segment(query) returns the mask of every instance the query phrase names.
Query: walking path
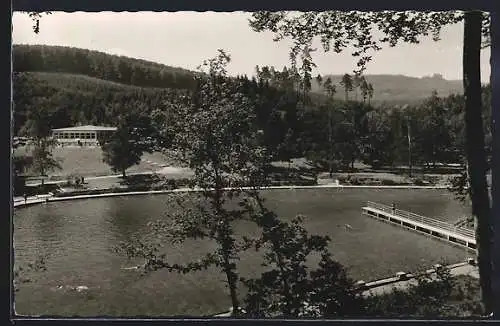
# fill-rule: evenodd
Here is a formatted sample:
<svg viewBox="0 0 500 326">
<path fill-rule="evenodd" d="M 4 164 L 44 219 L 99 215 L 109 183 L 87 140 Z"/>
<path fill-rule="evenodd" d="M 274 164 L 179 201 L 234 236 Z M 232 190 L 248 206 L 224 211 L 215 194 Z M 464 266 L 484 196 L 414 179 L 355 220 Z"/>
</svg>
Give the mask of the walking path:
<svg viewBox="0 0 500 326">
<path fill-rule="evenodd" d="M 157 191 L 124 192 L 90 195 L 77 195 L 70 197 L 55 197 L 51 195 L 47 195 L 29 196 L 26 201 L 23 197 L 14 197 L 14 207 L 18 207 L 52 201 L 116 196 L 135 195 L 181 192 L 197 191 L 201 191 L 200 189 L 180 188 L 181 189 Z M 304 189 L 327 188 L 337 188 L 341 190 L 345 188 L 386 189 L 447 189 L 447 186 L 418 186 L 404 185 L 395 186 L 373 185 L 343 185 L 337 180 L 330 180 L 330 182 L 326 182 L 322 184 L 307 186 L 274 186 L 262 188 L 263 190 L 268 189 Z M 122 178 L 121 174 L 88 177 L 85 178 L 86 188 L 92 190 L 105 190 L 113 188 L 122 188 L 126 187 L 121 184 Z M 143 159 L 144 162 L 154 166 L 157 170 L 131 173 L 127 175 L 148 175 L 155 174 L 168 175 L 174 177 L 189 177 L 192 173 L 191 169 L 177 167 L 159 163 L 147 159 Z M 67 180 L 48 181 L 43 182 L 46 184 L 65 184 Z M 30 182 L 29 185 L 33 186 L 40 185 L 42 182 Z M 246 187 L 241 189 L 251 189 Z"/>
<path fill-rule="evenodd" d="M 39 203 L 43 203 L 51 201 L 59 201 L 77 199 L 84 199 L 119 196 L 120 196 L 155 194 L 160 194 L 184 192 L 200 192 L 205 190 L 198 188 L 191 188 L 186 187 L 170 190 L 133 191 L 127 192 L 121 192 L 100 194 L 82 195 L 78 195 L 67 197 L 56 197 L 52 195 L 41 195 L 29 197 L 26 202 L 23 197 L 14 197 L 14 207 L 20 207 Z M 332 188 L 336 188 L 341 191 L 344 188 L 366 188 L 379 189 L 383 188 L 392 189 L 443 189 L 439 187 L 425 186 L 347 186 L 335 184 L 327 184 L 323 185 L 301 186 L 285 185 L 287 186 L 272 186 L 259 188 L 262 190 L 285 189 L 309 189 Z M 241 189 L 242 190 L 251 190 L 253 187 L 246 187 L 234 188 L 228 187 L 223 190 Z M 98 187 L 88 187 L 92 189 L 110 189 L 109 183 L 107 187 L 102 188 Z M 85 180 L 95 180 L 97 178 L 103 179 L 104 177 L 96 177 L 92 179 L 89 178 Z M 113 178 L 117 176 L 109 176 Z"/>
<path fill-rule="evenodd" d="M 366 287 L 372 287 L 362 293 L 366 296 L 371 295 L 377 295 L 386 294 L 392 292 L 394 289 L 403 290 L 407 289 L 410 285 L 417 285 L 417 279 L 410 275 L 409 279 L 405 280 L 401 280 L 399 276 L 397 276 L 368 283 L 366 283 Z M 466 262 L 461 262 L 463 263 L 459 263 L 446 266 L 449 268 L 451 276 L 467 275 L 471 276 L 479 280 L 479 274 L 478 267 L 470 264 Z M 435 276 L 435 269 L 429 269 L 428 273 Z"/>
</svg>

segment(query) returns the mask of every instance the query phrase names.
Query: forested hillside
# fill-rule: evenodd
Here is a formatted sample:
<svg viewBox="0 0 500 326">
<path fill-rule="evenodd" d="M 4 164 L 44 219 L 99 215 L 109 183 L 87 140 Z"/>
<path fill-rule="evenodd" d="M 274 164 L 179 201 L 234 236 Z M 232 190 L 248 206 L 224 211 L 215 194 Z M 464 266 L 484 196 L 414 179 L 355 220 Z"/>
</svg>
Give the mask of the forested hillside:
<svg viewBox="0 0 500 326">
<path fill-rule="evenodd" d="M 67 73 L 87 76 L 120 83 L 145 87 L 150 87 L 180 89 L 188 89 L 194 87 L 193 72 L 180 68 L 176 68 L 152 62 L 108 54 L 96 51 L 67 47 L 39 45 L 13 45 L 13 70 L 17 72 L 50 72 Z"/>
<path fill-rule="evenodd" d="M 148 114 L 161 107 L 173 102 L 169 100 L 187 92 L 182 90 L 154 88 L 145 88 L 121 84 L 87 76 L 62 73 L 34 72 L 24 72 L 22 73 L 14 73 L 13 79 L 14 89 L 14 134 L 21 134 L 26 122 L 30 116 L 42 111 L 46 113 L 49 119 L 48 123 L 51 128 L 59 128 L 79 124 L 113 125 L 118 115 L 133 109 Z"/>
<path fill-rule="evenodd" d="M 449 95 L 456 86 L 459 94 L 459 86 L 436 76 L 424 79 L 401 76 L 365 76 L 375 91 L 364 97 L 360 93 L 364 88 L 357 86 L 345 91 L 345 81 L 324 77 L 321 90 L 314 78 L 311 87 L 316 93 L 303 89 L 305 84 L 296 83 L 295 74 L 285 70 L 280 72 L 271 67 L 262 67 L 253 79 L 241 76 L 229 78 L 226 84 L 249 99 L 257 119 L 258 126 L 263 132 L 265 144 L 278 160 L 287 160 L 293 157 L 305 157 L 320 165 L 345 168 L 357 160 L 373 165 L 389 165 L 408 160 L 408 127 L 411 127 L 412 153 L 415 162 L 431 163 L 442 162 L 460 162 L 463 149 L 463 96 Z M 28 135 L 41 126 L 46 130 L 80 124 L 116 125 L 119 118 L 132 115 L 131 121 L 141 121 L 142 126 L 151 126 L 166 144 L 172 136 L 171 125 L 183 118 L 179 113 L 187 106 L 198 105 L 196 98 L 202 90 L 198 87 L 194 72 L 143 61 L 72 48 L 41 46 L 15 46 L 14 51 L 14 133 Z M 487 146 L 490 141 L 489 88 L 485 88 L 484 112 Z M 403 94 L 413 94 L 412 100 L 406 100 Z M 397 81 L 398 87 L 392 86 L 390 79 Z M 403 109 L 397 102 L 411 105 Z M 385 96 L 393 101 L 384 101 Z"/>
<path fill-rule="evenodd" d="M 194 87 L 193 72 L 185 69 L 173 67 L 153 62 L 108 54 L 96 51 L 68 47 L 39 45 L 14 45 L 13 53 L 14 59 L 14 72 L 40 72 L 63 73 L 82 75 L 119 83 L 144 87 L 149 87 L 179 89 L 190 89 Z M 462 93 L 462 82 L 446 80 L 439 75 L 421 78 L 398 75 L 366 75 L 366 80 L 374 86 L 373 103 L 401 104 L 422 102 L 434 89 L 441 96 L 445 96 Z M 342 75 L 330 75 L 323 78 L 330 77 L 339 90 L 335 96 L 338 100 L 343 98 L 342 86 L 340 84 Z M 313 79 L 311 92 L 316 93 L 323 93 L 320 85 Z M 353 90 L 352 99 L 356 97 L 361 98 L 360 94 Z M 67 80 L 61 77 L 60 81 Z"/>
<path fill-rule="evenodd" d="M 448 80 L 444 79 L 439 75 L 435 75 L 431 77 L 425 77 L 421 78 L 398 75 L 365 75 L 366 80 L 374 86 L 373 103 L 402 104 L 415 104 L 420 103 L 428 97 L 433 91 L 437 91 L 438 94 L 445 97 L 454 94 L 463 94 L 463 85 L 461 80 Z M 335 97 L 339 99 L 343 99 L 343 88 L 340 84 L 343 76 L 339 75 L 328 75 L 323 78 L 331 77 L 333 84 L 339 85 Z M 321 92 L 321 86 L 315 81 L 312 82 L 312 92 Z M 361 99 L 359 92 L 353 91 L 351 95 L 352 100 L 356 98 Z"/>
</svg>

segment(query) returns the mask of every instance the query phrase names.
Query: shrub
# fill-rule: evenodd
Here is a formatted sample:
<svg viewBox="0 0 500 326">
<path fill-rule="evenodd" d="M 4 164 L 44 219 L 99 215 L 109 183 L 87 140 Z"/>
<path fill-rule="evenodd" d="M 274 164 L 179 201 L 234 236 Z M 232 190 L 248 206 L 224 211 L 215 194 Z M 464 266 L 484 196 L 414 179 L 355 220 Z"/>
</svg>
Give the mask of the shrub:
<svg viewBox="0 0 500 326">
<path fill-rule="evenodd" d="M 290 222 L 284 222 L 278 219 L 276 214 L 263 208 L 261 213 L 255 220 L 262 229 L 262 238 L 256 241 L 256 249 L 264 248 L 264 261 L 263 266 L 272 268 L 254 279 L 241 279 L 248 289 L 243 308 L 249 317 L 257 318 L 268 317 L 325 317 L 352 316 L 359 315 L 362 311 L 362 299 L 353 282 L 347 275 L 342 265 L 333 260 L 327 248 L 330 240 L 327 236 L 321 236 L 309 235 L 302 225 L 302 218 L 298 216 Z M 316 269 L 310 270 L 305 263 L 310 254 L 320 254 L 321 259 Z"/>
<path fill-rule="evenodd" d="M 347 182 L 352 185 L 360 185 L 364 184 L 362 182 L 362 178 L 354 177 L 350 176 L 352 177 L 348 177 Z"/>
<path fill-rule="evenodd" d="M 421 179 L 419 178 L 418 178 L 414 180 L 414 184 L 418 186 L 423 186 L 427 185 L 427 183 Z"/>
<path fill-rule="evenodd" d="M 416 278 L 417 284 L 410 284 L 406 290 L 395 289 L 391 292 L 386 294 L 376 296 L 372 295 L 366 298 L 365 304 L 367 316 L 372 317 L 441 317 L 446 316 L 450 308 L 449 303 L 456 284 L 455 279 L 451 276 L 449 268 L 442 268 L 434 277 L 426 273 L 422 274 Z"/>
<path fill-rule="evenodd" d="M 43 184 L 45 185 L 27 186 L 24 187 L 24 191 L 28 197 L 29 196 L 47 194 L 51 192 L 55 194 L 59 192 L 61 190 L 60 189 L 59 185 L 55 184 Z"/>
</svg>

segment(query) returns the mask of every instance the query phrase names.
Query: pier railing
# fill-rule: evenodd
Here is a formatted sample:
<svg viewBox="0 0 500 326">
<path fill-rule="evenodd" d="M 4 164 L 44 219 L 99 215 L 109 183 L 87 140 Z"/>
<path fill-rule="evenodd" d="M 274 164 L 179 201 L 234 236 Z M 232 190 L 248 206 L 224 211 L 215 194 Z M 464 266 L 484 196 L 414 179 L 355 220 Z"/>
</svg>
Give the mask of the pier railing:
<svg viewBox="0 0 500 326">
<path fill-rule="evenodd" d="M 393 210 L 391 206 L 384 205 L 382 204 L 369 201 L 367 204 L 368 207 L 382 211 L 386 213 L 405 218 L 414 221 L 423 223 L 427 225 L 432 226 L 444 230 L 452 232 L 471 238 L 475 238 L 475 234 L 474 230 L 469 229 L 461 227 L 442 221 L 433 218 L 427 217 L 406 211 L 398 209 Z"/>
</svg>

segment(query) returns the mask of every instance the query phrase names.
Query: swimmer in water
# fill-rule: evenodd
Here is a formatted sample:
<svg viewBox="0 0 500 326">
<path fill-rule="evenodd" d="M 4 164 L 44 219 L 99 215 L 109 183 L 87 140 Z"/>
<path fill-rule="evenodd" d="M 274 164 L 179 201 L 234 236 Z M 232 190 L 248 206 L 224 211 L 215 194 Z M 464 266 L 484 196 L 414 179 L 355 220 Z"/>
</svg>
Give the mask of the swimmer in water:
<svg viewBox="0 0 500 326">
<path fill-rule="evenodd" d="M 124 270 L 136 270 L 140 268 L 142 266 L 133 266 L 131 267 L 127 267 L 121 268 Z"/>
<path fill-rule="evenodd" d="M 343 227 L 347 230 L 353 230 L 352 226 L 349 224 L 344 224 Z M 341 227 L 341 225 L 339 224 L 337 224 L 337 227 Z"/>
<path fill-rule="evenodd" d="M 141 268 L 145 268 L 147 264 L 147 262 L 144 262 L 144 264 L 135 266 L 127 267 L 123 267 L 122 270 L 137 270 Z"/>
</svg>

